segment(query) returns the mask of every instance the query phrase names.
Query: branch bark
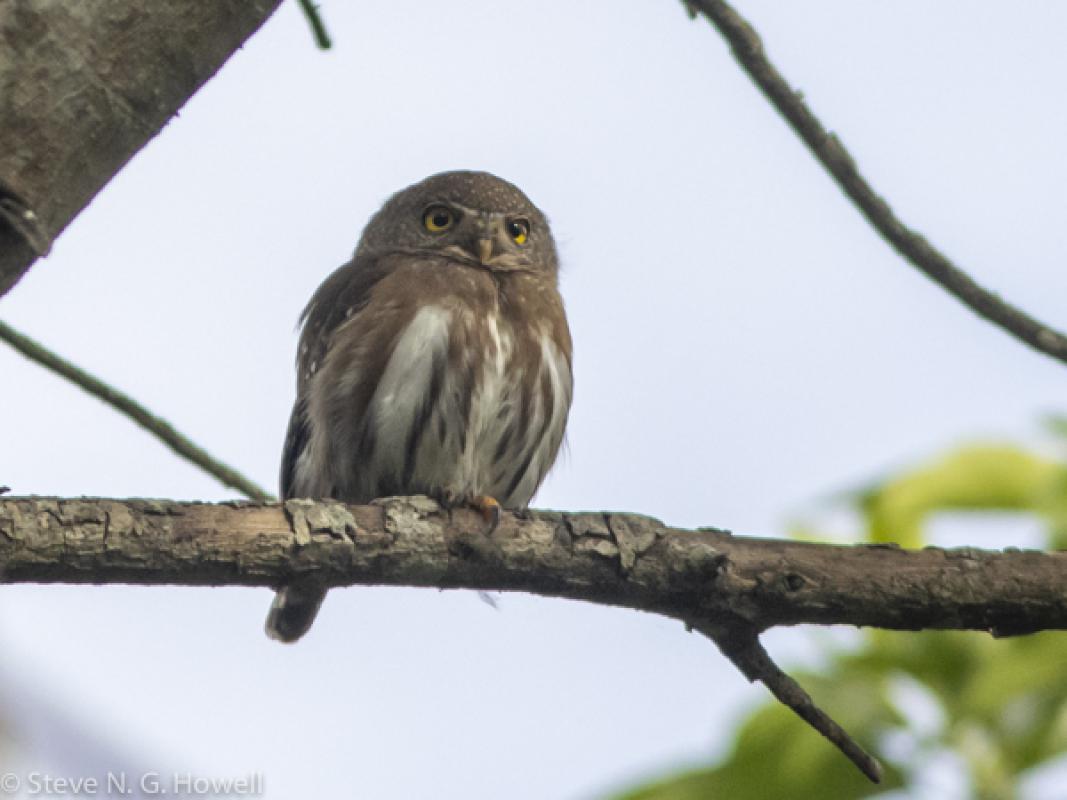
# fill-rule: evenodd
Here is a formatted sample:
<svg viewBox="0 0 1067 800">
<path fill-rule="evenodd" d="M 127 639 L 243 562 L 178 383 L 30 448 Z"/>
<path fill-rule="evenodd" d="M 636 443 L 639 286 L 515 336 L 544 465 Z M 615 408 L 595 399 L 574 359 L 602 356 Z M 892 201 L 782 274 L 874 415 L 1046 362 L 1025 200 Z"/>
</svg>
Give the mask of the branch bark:
<svg viewBox="0 0 1067 800">
<path fill-rule="evenodd" d="M 65 499 L 0 496 L 0 582 L 280 586 L 295 577 L 313 574 L 327 587 L 379 584 L 500 591 L 515 590 L 638 609 L 681 619 L 737 620 L 759 631 L 786 624 L 844 624 L 901 630 L 938 629 L 979 630 L 1003 636 L 1067 627 L 1067 552 L 987 551 L 973 548 L 906 550 L 894 545 L 836 545 L 739 536 L 715 529 L 681 530 L 641 515 L 607 512 L 506 514 L 491 538 L 483 535 L 483 518 L 462 508 L 448 513 L 426 498 L 390 498 L 365 507 L 294 499 L 282 504 L 176 502 L 165 500 Z"/>
<path fill-rule="evenodd" d="M 483 518 L 462 508 L 448 513 L 426 498 L 392 498 L 365 507 L 294 499 L 281 504 L 179 502 L 160 500 L 26 498 L 0 496 L 0 580 L 4 582 L 280 586 L 295 577 L 314 573 L 325 587 L 379 584 L 500 591 L 515 590 L 638 609 L 681 619 L 738 620 L 759 632 L 778 625 L 843 624 L 901 630 L 938 629 L 979 630 L 1002 636 L 1067 627 L 1067 552 L 927 548 L 916 551 L 884 544 L 847 546 L 739 536 L 715 529 L 681 530 L 640 515 L 607 512 L 506 514 L 491 537 L 483 536 Z"/>
<path fill-rule="evenodd" d="M 97 0 L 91 3 L 14 0 L 0 4 L 0 296 L 7 292 L 38 257 L 47 253 L 52 241 L 136 152 L 155 136 L 183 104 L 273 12 L 281 0 L 176 0 L 164 4 L 139 0 Z"/>
<path fill-rule="evenodd" d="M 526 592 L 637 609 L 673 617 L 708 635 L 750 680 L 760 680 L 876 780 L 878 765 L 773 664 L 758 641 L 758 634 L 776 625 L 845 624 L 902 630 L 965 629 L 1008 635 L 1067 628 L 1067 553 L 928 548 L 916 552 L 889 545 L 844 546 L 736 536 L 717 529 L 680 530 L 644 516 L 608 512 L 507 514 L 489 538 L 480 515 L 462 508 L 448 513 L 428 498 L 388 498 L 363 507 L 298 499 L 268 506 L 242 502 L 215 504 L 138 500 L 1 497 L 0 502 L 0 582 L 280 586 L 300 577 L 312 577 L 324 586 L 393 585 Z"/>
</svg>

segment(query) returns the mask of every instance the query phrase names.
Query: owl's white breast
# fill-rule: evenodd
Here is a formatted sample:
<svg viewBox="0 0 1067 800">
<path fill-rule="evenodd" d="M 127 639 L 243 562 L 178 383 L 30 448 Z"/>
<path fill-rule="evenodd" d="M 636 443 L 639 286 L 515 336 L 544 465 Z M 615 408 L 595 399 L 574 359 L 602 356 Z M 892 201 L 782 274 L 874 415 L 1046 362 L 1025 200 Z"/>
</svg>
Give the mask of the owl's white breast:
<svg viewBox="0 0 1067 800">
<path fill-rule="evenodd" d="M 517 385 L 522 379 L 521 369 L 515 368 L 509 369 L 514 343 L 511 330 L 502 329 L 499 315 L 491 312 L 485 320 L 490 345 L 484 357 L 478 389 L 472 396 L 469 422 L 470 430 L 464 449 L 465 468 L 471 473 L 470 479 L 477 483 L 495 485 L 488 467 L 494 460 L 495 450 L 512 418 L 512 408 L 519 399 Z M 493 494 L 487 490 L 481 493 Z"/>
<path fill-rule="evenodd" d="M 561 440 L 570 402 L 570 372 L 566 361 L 545 330 L 516 331 L 495 311 L 478 321 L 470 310 L 454 311 L 436 305 L 421 308 L 398 338 L 363 420 L 372 428 L 373 447 L 352 476 L 355 491 L 346 494 L 373 497 L 386 493 L 424 492 L 461 499 L 480 494 L 492 495 L 508 508 L 526 506 L 554 459 Z M 484 352 L 462 352 L 449 359 L 449 344 L 455 333 L 452 326 L 483 324 L 489 336 Z M 517 338 L 524 335 L 539 358 L 515 359 Z M 474 393 L 470 392 L 472 369 L 477 373 Z M 478 337 L 462 335 L 458 341 L 478 341 Z"/>
<path fill-rule="evenodd" d="M 425 404 L 434 400 L 429 396 L 435 369 L 440 369 L 447 356 L 452 314 L 447 310 L 437 306 L 425 306 L 419 310 L 397 341 L 371 401 L 367 422 L 375 428 L 376 438 L 381 444 L 382 457 L 389 461 L 403 455 L 397 451 L 405 445 L 414 421 Z"/>
</svg>

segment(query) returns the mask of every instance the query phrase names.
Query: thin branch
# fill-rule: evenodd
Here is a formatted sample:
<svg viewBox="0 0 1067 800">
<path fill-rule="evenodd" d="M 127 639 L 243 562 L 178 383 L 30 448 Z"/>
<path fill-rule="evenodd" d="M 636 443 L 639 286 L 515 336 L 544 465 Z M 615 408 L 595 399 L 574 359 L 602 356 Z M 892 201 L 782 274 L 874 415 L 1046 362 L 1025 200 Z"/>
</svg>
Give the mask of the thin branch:
<svg viewBox="0 0 1067 800">
<path fill-rule="evenodd" d="M 321 586 L 384 585 L 529 592 L 643 610 L 680 620 L 711 636 L 748 678 L 761 680 L 778 698 L 844 751 L 872 780 L 878 775 L 877 764 L 774 665 L 755 638 L 769 627 L 800 624 L 845 624 L 902 630 L 937 629 L 981 630 L 1004 635 L 1067 627 L 1067 553 L 926 548 L 915 552 L 885 545 L 842 546 L 736 536 L 710 528 L 693 531 L 670 528 L 653 519 L 633 514 L 532 512 L 519 516 L 506 513 L 490 537 L 480 514 L 462 508 L 448 513 L 427 497 L 388 498 L 363 507 L 295 499 L 280 505 L 179 503 L 165 500 L 64 499 L 0 497 L 0 582 L 118 583 L 279 587 L 295 579 L 313 577 Z"/>
<path fill-rule="evenodd" d="M 271 495 L 235 469 L 219 461 L 174 428 L 170 423 L 156 416 L 138 402 L 46 348 L 34 340 L 0 321 L 0 340 L 5 341 L 24 356 L 66 379 L 85 391 L 101 400 L 132 420 L 162 442 L 178 455 L 211 475 L 228 487 L 235 489 L 250 499 L 261 501 L 273 500 Z"/>
<path fill-rule="evenodd" d="M 811 697 L 799 684 L 776 665 L 762 645 L 756 632 L 746 626 L 704 626 L 693 624 L 693 628 L 707 635 L 750 682 L 758 681 L 764 684 L 781 703 L 789 708 L 836 747 L 872 782 L 880 783 L 883 773 L 880 763 L 863 749 L 844 729 L 814 703 Z"/>
<path fill-rule="evenodd" d="M 321 49 L 326 50 L 332 48 L 332 43 L 327 30 L 318 9 L 313 0 L 298 0 L 301 8 L 304 13 L 311 28 L 317 45 Z"/>
<path fill-rule="evenodd" d="M 687 11 L 697 10 L 713 24 L 728 42 L 737 61 L 880 235 L 906 260 L 980 316 L 1000 327 L 1036 350 L 1067 364 L 1067 337 L 1000 298 L 994 293 L 978 284 L 917 232 L 907 227 L 861 175 L 853 158 L 836 135 L 827 131 L 805 103 L 800 93 L 795 91 L 767 58 L 760 36 L 747 21 L 724 0 L 684 0 Z"/>
</svg>

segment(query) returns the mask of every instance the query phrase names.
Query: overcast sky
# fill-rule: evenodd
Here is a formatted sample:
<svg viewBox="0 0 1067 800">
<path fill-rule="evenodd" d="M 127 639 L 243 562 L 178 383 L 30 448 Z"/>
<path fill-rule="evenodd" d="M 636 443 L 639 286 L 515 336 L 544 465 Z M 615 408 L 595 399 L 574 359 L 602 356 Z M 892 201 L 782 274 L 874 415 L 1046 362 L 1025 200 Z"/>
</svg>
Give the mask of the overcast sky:
<svg viewBox="0 0 1067 800">
<path fill-rule="evenodd" d="M 716 525 L 746 534 L 779 535 L 828 495 L 893 472 L 959 442 L 993 438 L 1040 442 L 1041 415 L 1067 410 L 1067 371 L 982 322 L 900 260 L 872 232 L 732 61 L 718 34 L 671 1 L 337 3 L 323 3 L 335 50 L 318 52 L 295 3 L 287 3 L 92 204 L 0 305 L 0 317 L 130 393 L 272 491 L 294 387 L 295 320 L 313 289 L 354 247 L 365 221 L 388 194 L 430 173 L 453 168 L 488 169 L 520 185 L 551 218 L 563 259 L 562 288 L 574 333 L 576 386 L 568 452 L 534 502 L 539 508 L 639 510 L 680 526 Z M 720 754 L 740 713 L 762 699 L 707 643 L 674 623 L 634 612 L 508 595 L 494 612 L 471 593 L 359 588 L 333 592 L 307 640 L 285 648 L 262 635 L 269 591 L 14 586 L 0 591 L 0 666 L 122 754 L 152 769 L 186 768 L 211 777 L 263 772 L 268 797 L 593 799 L 612 788 Z M 773 58 L 898 212 L 985 283 L 1048 322 L 1067 329 L 1067 236 L 1065 232 L 1067 4 L 1032 1 L 1009 12 L 995 2 L 743 2 Z M 0 346 L 0 481 L 20 494 L 142 496 L 216 500 L 234 496 L 101 404 Z M 769 646 L 791 664 L 807 649 L 796 635 L 772 634 Z M 1002 545 L 1004 530 L 983 525 L 974 544 Z"/>
</svg>

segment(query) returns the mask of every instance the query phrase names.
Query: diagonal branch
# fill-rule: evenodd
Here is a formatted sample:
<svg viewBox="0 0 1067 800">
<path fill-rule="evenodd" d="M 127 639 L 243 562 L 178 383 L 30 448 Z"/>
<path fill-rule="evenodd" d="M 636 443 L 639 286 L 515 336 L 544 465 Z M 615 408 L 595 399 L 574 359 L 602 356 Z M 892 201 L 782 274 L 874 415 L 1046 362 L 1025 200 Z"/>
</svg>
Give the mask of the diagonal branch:
<svg viewBox="0 0 1067 800">
<path fill-rule="evenodd" d="M 313 36 L 318 47 L 323 50 L 331 49 L 332 43 L 324 22 L 321 16 L 317 5 L 311 0 L 299 0 L 299 5 L 305 16 L 312 31 Z"/>
<path fill-rule="evenodd" d="M 799 684 L 776 665 L 762 645 L 756 631 L 745 625 L 694 624 L 690 626 L 707 635 L 748 680 L 762 682 L 782 704 L 789 708 L 836 747 L 873 783 L 880 783 L 883 773 L 880 763 L 863 749 L 841 726 L 815 704 L 810 696 Z"/>
<path fill-rule="evenodd" d="M 135 400 L 79 367 L 52 352 L 36 341 L 0 321 L 0 338 L 30 360 L 59 375 L 110 406 L 133 421 L 161 441 L 175 453 L 211 475 L 225 485 L 240 492 L 252 500 L 271 501 L 272 496 L 237 470 L 216 459 L 177 430 L 165 420 L 155 415 Z"/>
<path fill-rule="evenodd" d="M 827 130 L 766 56 L 762 41 L 753 27 L 724 0 L 684 0 L 687 10 L 703 14 L 727 40 L 737 61 L 869 222 L 894 249 L 914 266 L 976 313 L 1037 350 L 1067 364 L 1067 337 L 981 286 L 917 232 L 907 227 L 861 175 L 854 160 L 839 138 Z"/>
<path fill-rule="evenodd" d="M 312 574 L 322 586 L 386 585 L 529 592 L 643 610 L 681 620 L 709 635 L 748 678 L 761 680 L 777 697 L 844 751 L 873 780 L 878 766 L 771 661 L 756 637 L 776 625 L 845 624 L 902 630 L 963 629 L 1010 635 L 1067 627 L 1067 553 L 926 548 L 917 552 L 886 545 L 843 546 L 736 536 L 715 529 L 679 530 L 640 515 L 596 512 L 506 514 L 489 538 L 480 515 L 462 508 L 448 513 L 427 497 L 389 498 L 364 507 L 294 499 L 280 505 L 179 503 L 174 501 L 0 497 L 0 582 L 178 584 L 276 587 Z"/>
</svg>

